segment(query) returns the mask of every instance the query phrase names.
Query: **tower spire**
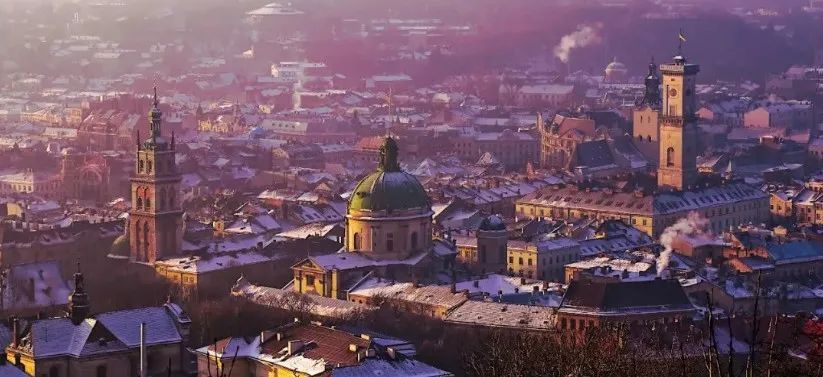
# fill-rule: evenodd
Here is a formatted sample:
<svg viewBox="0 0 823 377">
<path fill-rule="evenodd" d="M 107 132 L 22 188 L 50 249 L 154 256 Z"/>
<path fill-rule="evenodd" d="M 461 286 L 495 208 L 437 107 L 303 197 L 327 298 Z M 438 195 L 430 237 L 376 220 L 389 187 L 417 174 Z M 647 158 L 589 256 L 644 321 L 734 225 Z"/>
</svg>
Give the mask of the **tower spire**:
<svg viewBox="0 0 823 377">
<path fill-rule="evenodd" d="M 400 171 L 400 168 L 398 160 L 398 147 L 396 141 L 391 137 L 386 137 L 383 145 L 380 149 L 380 160 L 379 169 L 388 172 L 396 171 Z"/>
<path fill-rule="evenodd" d="M 645 79 L 645 89 L 644 96 L 638 105 L 646 105 L 656 109 L 660 108 L 662 100 L 661 96 L 660 87 L 661 82 L 657 71 L 657 67 L 654 61 L 654 57 L 651 58 L 648 68 L 648 74 Z"/>
<path fill-rule="evenodd" d="M 157 90 L 157 86 L 154 86 L 153 101 L 153 105 L 151 110 L 149 114 L 150 126 L 150 137 L 152 142 L 156 143 L 158 137 L 161 136 L 162 114 L 159 108 L 159 102 Z"/>
<path fill-rule="evenodd" d="M 69 298 L 69 317 L 74 325 L 78 325 L 89 316 L 90 308 L 90 304 L 88 296 L 84 288 L 84 277 L 80 268 L 80 262 L 77 262 L 77 270 L 74 276 L 75 285 L 74 286 L 74 290 Z"/>
</svg>

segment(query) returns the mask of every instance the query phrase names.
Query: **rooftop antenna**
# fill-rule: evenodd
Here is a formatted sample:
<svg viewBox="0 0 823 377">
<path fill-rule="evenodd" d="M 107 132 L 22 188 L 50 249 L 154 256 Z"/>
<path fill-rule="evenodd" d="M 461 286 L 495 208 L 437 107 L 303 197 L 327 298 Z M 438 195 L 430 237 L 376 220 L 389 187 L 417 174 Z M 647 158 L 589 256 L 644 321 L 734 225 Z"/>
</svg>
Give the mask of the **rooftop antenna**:
<svg viewBox="0 0 823 377">
<path fill-rule="evenodd" d="M 393 87 L 390 86 L 388 96 L 388 103 L 390 115 L 391 120 L 389 125 L 393 127 L 396 123 L 396 109 L 394 105 L 393 96 Z M 388 137 L 389 135 L 389 128 L 385 128 L 384 133 L 386 134 L 383 136 Z"/>
</svg>

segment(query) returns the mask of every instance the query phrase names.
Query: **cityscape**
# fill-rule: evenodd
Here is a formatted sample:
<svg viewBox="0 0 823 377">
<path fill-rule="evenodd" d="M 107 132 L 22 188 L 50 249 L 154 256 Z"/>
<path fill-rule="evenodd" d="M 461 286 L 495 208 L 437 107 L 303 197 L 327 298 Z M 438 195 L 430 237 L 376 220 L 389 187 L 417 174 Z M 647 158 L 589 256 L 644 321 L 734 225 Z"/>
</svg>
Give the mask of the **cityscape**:
<svg viewBox="0 0 823 377">
<path fill-rule="evenodd" d="M 0 0 L 0 347 L 0 377 L 516 377 L 677 376 L 740 377 L 823 376 L 823 0 L 79 0 Z"/>
</svg>

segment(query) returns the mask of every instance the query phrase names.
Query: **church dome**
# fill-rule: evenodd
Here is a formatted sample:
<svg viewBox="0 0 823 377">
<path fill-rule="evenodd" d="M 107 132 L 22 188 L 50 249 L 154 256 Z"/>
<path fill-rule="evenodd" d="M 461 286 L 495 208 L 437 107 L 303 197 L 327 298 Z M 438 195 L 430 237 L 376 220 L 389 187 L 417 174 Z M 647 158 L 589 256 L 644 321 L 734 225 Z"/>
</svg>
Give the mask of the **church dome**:
<svg viewBox="0 0 823 377">
<path fill-rule="evenodd" d="M 481 222 L 479 226 L 479 230 L 488 231 L 497 231 L 506 230 L 506 225 L 502 218 L 498 215 L 491 215 L 484 218 Z"/>
<path fill-rule="evenodd" d="M 125 233 L 116 238 L 113 242 L 110 250 L 109 257 L 114 258 L 129 258 L 130 254 L 129 240 L 128 233 Z"/>
<path fill-rule="evenodd" d="M 348 208 L 349 213 L 361 211 L 374 212 L 400 212 L 412 210 L 430 210 L 430 203 L 429 198 L 424 188 L 414 176 L 401 170 L 397 161 L 397 154 L 398 150 L 396 142 L 390 137 L 385 139 L 384 144 L 381 148 L 381 159 L 378 169 L 361 180 L 356 187 L 350 198 Z"/>
<path fill-rule="evenodd" d="M 628 70 L 624 64 L 616 60 L 616 58 L 606 67 L 605 71 L 607 75 L 616 73 L 623 74 L 627 73 Z"/>
</svg>

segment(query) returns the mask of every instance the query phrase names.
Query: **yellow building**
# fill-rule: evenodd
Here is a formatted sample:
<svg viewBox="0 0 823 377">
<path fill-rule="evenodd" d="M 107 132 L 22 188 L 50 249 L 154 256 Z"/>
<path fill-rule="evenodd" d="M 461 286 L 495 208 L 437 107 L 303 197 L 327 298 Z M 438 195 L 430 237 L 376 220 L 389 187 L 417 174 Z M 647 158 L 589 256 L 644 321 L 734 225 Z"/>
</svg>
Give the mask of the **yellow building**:
<svg viewBox="0 0 823 377">
<path fill-rule="evenodd" d="M 672 64 L 661 64 L 660 69 L 663 74 L 662 87 L 663 87 L 662 110 L 659 132 L 660 144 L 658 171 L 658 186 L 664 189 L 687 190 L 693 187 L 697 179 L 696 157 L 698 153 L 697 148 L 696 107 L 696 75 L 699 71 L 699 66 L 695 64 L 689 64 L 683 56 L 677 55 Z"/>
<path fill-rule="evenodd" d="M 526 243 L 520 247 L 511 247 L 508 251 L 508 269 L 510 273 L 529 278 L 556 281 L 563 281 L 564 275 L 564 265 L 578 260 L 580 255 L 580 244 L 573 240 L 565 238 L 552 239 L 546 238 L 537 241 Z"/>
<path fill-rule="evenodd" d="M 59 174 L 40 172 L 35 172 L 30 169 L 22 172 L 0 175 L 0 194 L 23 193 L 28 193 L 38 195 L 46 199 L 55 199 L 60 197 L 63 189 L 62 184 L 62 180 Z"/>
<path fill-rule="evenodd" d="M 368 175 L 360 181 L 349 199 L 346 221 L 345 251 L 340 253 L 310 257 L 291 267 L 294 273 L 293 288 L 299 292 L 345 299 L 345 290 L 369 272 L 374 271 L 377 275 L 396 280 L 421 279 L 431 276 L 434 259 L 441 258 L 446 265 L 454 255 L 453 246 L 450 242 L 432 240 L 432 218 L 433 214 L 427 193 L 414 176 L 403 171 L 399 168 L 397 143 L 391 138 L 386 138 L 380 152 L 380 160 L 377 170 Z"/>
<path fill-rule="evenodd" d="M 658 236 L 664 229 L 694 211 L 709 220 L 709 227 L 716 233 L 729 229 L 729 227 L 752 223 L 760 223 L 769 220 L 769 195 L 756 188 L 743 183 L 731 183 L 723 185 L 682 192 L 675 191 L 648 195 L 635 192 L 617 192 L 610 189 L 590 190 L 583 190 L 571 185 L 563 187 L 551 186 L 527 195 L 516 202 L 516 212 L 519 217 L 534 218 L 574 219 L 590 218 L 604 220 L 610 219 L 621 220 L 652 236 Z"/>
</svg>

